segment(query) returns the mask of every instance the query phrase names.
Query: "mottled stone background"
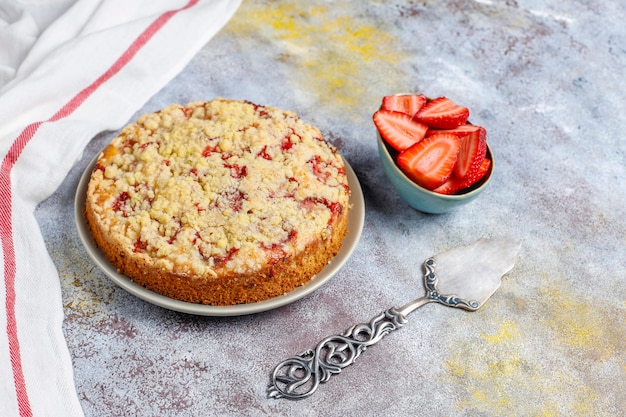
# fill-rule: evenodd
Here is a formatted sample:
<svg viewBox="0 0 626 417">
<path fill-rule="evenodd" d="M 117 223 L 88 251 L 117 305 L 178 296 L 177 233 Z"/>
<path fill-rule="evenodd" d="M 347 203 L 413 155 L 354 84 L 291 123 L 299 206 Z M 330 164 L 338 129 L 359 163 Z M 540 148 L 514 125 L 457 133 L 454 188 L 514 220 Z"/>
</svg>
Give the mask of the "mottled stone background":
<svg viewBox="0 0 626 417">
<path fill-rule="evenodd" d="M 170 84 L 148 102 L 139 114 L 171 104 L 225 96 L 294 110 L 317 127 L 338 147 L 359 176 L 365 197 L 366 223 L 359 245 L 343 269 L 314 294 L 283 308 L 255 315 L 227 318 L 196 317 L 169 311 L 140 301 L 114 285 L 88 258 L 74 227 L 73 199 L 78 179 L 88 162 L 116 133 L 109 131 L 96 137 L 57 193 L 39 207 L 37 215 L 62 281 L 66 337 L 73 360 L 78 393 L 86 416 L 280 416 L 284 415 L 489 416 L 626 416 L 626 302 L 626 163 L 625 158 L 626 68 L 626 4 L 621 0 L 558 1 L 512 0 L 442 1 L 245 1 L 232 20 Z M 470 107 L 472 122 L 485 125 L 496 160 L 495 176 L 485 193 L 472 203 L 447 215 L 426 215 L 409 208 L 388 185 L 378 159 L 371 116 L 384 94 L 419 91 L 432 96 L 445 95 Z M 313 346 L 322 338 L 423 294 L 418 272 L 423 259 L 447 248 L 502 233 L 521 237 L 523 246 L 516 265 L 484 308 L 475 314 L 430 304 L 409 316 L 409 324 L 364 353 L 357 363 L 323 386 L 308 400 L 297 402 L 265 398 L 270 371 L 278 361 Z"/>
</svg>

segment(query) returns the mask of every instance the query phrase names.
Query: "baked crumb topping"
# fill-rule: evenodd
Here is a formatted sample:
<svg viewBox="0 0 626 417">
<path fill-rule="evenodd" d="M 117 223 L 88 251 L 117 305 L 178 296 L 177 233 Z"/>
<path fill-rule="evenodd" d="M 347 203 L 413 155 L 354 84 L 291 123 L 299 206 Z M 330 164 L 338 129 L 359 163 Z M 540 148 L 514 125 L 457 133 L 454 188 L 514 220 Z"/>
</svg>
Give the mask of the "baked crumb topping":
<svg viewBox="0 0 626 417">
<path fill-rule="evenodd" d="M 329 239 L 334 219 L 344 210 L 348 210 L 349 189 L 343 161 L 334 147 L 326 142 L 317 128 L 305 123 L 294 113 L 241 101 L 217 99 L 207 102 L 192 102 L 185 106 L 172 105 L 156 113 L 144 115 L 123 130 L 102 153 L 92 174 L 88 195 L 95 200 L 96 214 L 102 228 L 137 256 L 146 256 L 157 267 L 180 274 L 216 276 L 220 270 L 248 273 L 296 254 L 312 242 Z"/>
</svg>

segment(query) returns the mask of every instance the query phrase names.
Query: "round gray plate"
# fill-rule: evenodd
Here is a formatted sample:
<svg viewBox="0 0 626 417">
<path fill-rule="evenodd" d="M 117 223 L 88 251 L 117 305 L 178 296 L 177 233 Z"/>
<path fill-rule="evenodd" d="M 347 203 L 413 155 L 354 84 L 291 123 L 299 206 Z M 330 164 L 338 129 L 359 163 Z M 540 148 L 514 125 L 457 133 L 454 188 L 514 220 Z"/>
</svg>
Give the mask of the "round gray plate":
<svg viewBox="0 0 626 417">
<path fill-rule="evenodd" d="M 344 240 L 340 251 L 323 270 L 316 275 L 307 283 L 281 296 L 260 302 L 227 306 L 214 306 L 190 303 L 169 298 L 146 289 L 136 284 L 128 277 L 119 273 L 108 261 L 100 249 L 96 247 L 83 217 L 87 186 L 94 166 L 98 158 L 99 153 L 89 164 L 80 178 L 75 197 L 75 219 L 79 236 L 90 257 L 103 272 L 115 283 L 130 293 L 150 303 L 175 311 L 191 314 L 209 316 L 233 316 L 249 314 L 265 311 L 280 307 L 300 299 L 314 291 L 335 275 L 348 259 L 357 245 L 363 229 L 365 213 L 365 208 L 363 196 L 359 181 L 349 164 L 344 161 L 351 191 L 350 202 L 352 207 L 349 213 L 348 227 L 349 232 Z"/>
</svg>

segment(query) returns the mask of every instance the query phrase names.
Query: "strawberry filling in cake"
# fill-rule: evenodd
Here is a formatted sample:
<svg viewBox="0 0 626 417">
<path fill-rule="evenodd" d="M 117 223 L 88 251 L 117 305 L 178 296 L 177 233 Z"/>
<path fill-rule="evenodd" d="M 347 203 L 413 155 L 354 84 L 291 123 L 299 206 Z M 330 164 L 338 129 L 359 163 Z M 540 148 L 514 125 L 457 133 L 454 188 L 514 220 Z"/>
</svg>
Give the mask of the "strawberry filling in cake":
<svg viewBox="0 0 626 417">
<path fill-rule="evenodd" d="M 103 151 L 97 161 L 88 186 L 85 217 L 96 244 L 119 271 L 147 289 L 177 300 L 214 305 L 229 305 L 261 301 L 286 293 L 307 282 L 336 255 L 347 232 L 350 191 L 343 160 L 334 146 L 326 142 L 317 128 L 304 122 L 292 112 L 242 101 L 216 99 L 209 101 L 170 106 L 155 113 L 144 115 L 124 129 Z"/>
</svg>

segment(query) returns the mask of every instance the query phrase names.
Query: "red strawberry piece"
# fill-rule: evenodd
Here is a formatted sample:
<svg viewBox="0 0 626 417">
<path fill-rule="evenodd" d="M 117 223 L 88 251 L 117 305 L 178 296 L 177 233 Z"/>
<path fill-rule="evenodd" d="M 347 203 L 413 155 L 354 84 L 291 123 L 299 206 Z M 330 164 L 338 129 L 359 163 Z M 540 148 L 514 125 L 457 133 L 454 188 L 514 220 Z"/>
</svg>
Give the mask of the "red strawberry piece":
<svg viewBox="0 0 626 417">
<path fill-rule="evenodd" d="M 397 163 L 401 170 L 412 180 L 417 184 L 430 190 L 437 188 L 448 180 L 451 175 L 458 156 L 460 145 L 460 140 L 456 135 L 447 133 L 440 133 L 426 138 L 400 153 L 397 159 Z"/>
<path fill-rule="evenodd" d="M 454 170 L 454 175 L 459 178 L 464 178 L 472 175 L 479 169 L 485 158 L 487 146 L 486 139 L 486 130 L 482 127 L 478 126 L 478 129 L 460 138 L 461 144 L 457 161 Z"/>
<path fill-rule="evenodd" d="M 421 109 L 426 102 L 426 97 L 421 94 L 413 94 L 409 95 L 392 95 L 383 97 L 381 109 L 400 112 L 413 116 Z"/>
<path fill-rule="evenodd" d="M 373 114 L 373 120 L 382 138 L 392 147 L 398 151 L 402 151 L 423 139 L 427 126 L 421 123 L 416 122 L 408 115 L 404 113 L 386 110 L 380 110 Z"/>
<path fill-rule="evenodd" d="M 469 115 L 469 109 L 465 107 L 457 105 L 451 100 L 445 97 L 440 97 L 429 101 L 422 107 L 414 117 L 417 121 L 425 124 L 432 128 L 439 129 L 453 129 L 467 122 Z"/>
<path fill-rule="evenodd" d="M 455 128 L 449 129 L 428 129 L 425 136 L 427 137 L 440 132 L 444 132 L 456 134 L 457 136 L 462 137 L 470 134 L 481 128 L 480 126 L 467 123 L 459 126 Z"/>
<path fill-rule="evenodd" d="M 454 174 L 443 184 L 432 191 L 443 194 L 454 194 L 470 187 L 482 179 L 487 173 L 491 165 L 491 159 L 485 158 L 482 162 L 478 170 L 471 175 L 464 178 L 457 178 Z"/>
</svg>

